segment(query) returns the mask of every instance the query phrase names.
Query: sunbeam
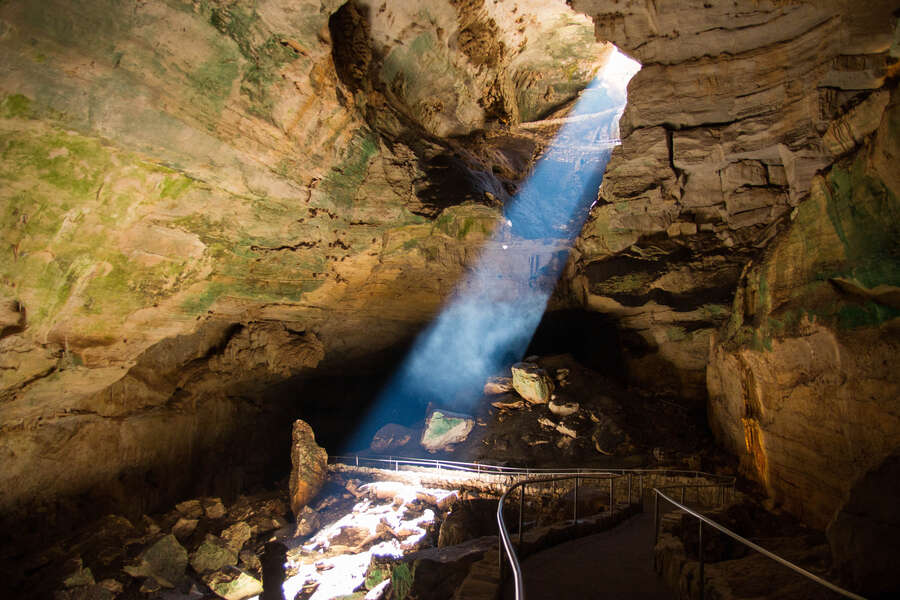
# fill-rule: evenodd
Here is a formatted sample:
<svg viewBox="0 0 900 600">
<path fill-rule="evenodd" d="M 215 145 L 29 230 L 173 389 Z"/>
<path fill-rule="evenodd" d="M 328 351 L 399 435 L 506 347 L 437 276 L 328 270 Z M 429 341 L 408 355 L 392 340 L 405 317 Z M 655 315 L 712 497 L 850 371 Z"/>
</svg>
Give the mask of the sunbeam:
<svg viewBox="0 0 900 600">
<path fill-rule="evenodd" d="M 478 259 L 458 285 L 443 311 L 418 338 L 399 369 L 379 396 L 361 428 L 347 446 L 351 451 L 367 446 L 368 425 L 408 420 L 408 414 L 421 414 L 421 408 L 429 403 L 456 411 L 469 411 L 478 400 L 485 379 L 522 357 L 541 318 L 571 248 L 597 195 L 597 190 L 613 147 L 618 143 L 618 123 L 625 106 L 627 83 L 641 66 L 614 49 L 601 72 L 584 91 L 568 116 L 558 121 L 562 124 L 555 138 L 513 200 L 505 207 L 505 220 L 482 250 Z"/>
</svg>

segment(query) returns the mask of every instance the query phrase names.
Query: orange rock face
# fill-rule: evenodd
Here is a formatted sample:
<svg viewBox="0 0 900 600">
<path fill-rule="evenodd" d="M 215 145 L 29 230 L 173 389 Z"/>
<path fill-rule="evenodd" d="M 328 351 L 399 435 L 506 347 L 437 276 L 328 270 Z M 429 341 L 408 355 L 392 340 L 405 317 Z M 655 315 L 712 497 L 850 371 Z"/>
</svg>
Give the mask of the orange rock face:
<svg viewBox="0 0 900 600">
<path fill-rule="evenodd" d="M 327 452 L 317 444 L 312 429 L 305 421 L 297 420 L 293 424 L 291 453 L 292 469 L 289 483 L 291 506 L 295 516 L 299 515 L 302 508 L 308 504 L 321 488 L 327 476 Z"/>
</svg>

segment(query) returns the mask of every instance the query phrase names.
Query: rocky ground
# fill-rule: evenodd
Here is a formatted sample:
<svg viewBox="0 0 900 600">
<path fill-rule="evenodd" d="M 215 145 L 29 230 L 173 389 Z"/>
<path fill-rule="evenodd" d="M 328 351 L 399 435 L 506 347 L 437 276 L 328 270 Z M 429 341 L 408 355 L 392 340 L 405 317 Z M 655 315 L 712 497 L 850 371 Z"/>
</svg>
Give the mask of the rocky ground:
<svg viewBox="0 0 900 600">
<path fill-rule="evenodd" d="M 455 438 L 430 449 L 420 443 L 427 428 L 427 417 L 409 427 L 388 423 L 379 431 L 364 454 L 399 455 L 535 467 L 570 466 L 593 467 L 650 467 L 655 465 L 711 470 L 725 468 L 729 461 L 712 447 L 711 435 L 705 424 L 704 407 L 680 398 L 643 392 L 597 373 L 579 363 L 570 354 L 529 357 L 525 364 L 549 383 L 535 394 L 520 386 L 529 400 L 513 386 L 512 369 L 486 382 L 485 392 L 470 415 L 459 415 L 472 421 L 471 432 L 462 438 Z"/>
</svg>

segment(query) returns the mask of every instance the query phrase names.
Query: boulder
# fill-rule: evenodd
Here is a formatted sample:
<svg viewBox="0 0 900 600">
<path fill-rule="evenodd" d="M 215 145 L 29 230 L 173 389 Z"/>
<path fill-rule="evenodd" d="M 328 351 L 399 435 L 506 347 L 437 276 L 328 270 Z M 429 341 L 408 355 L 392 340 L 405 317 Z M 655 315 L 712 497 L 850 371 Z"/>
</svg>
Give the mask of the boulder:
<svg viewBox="0 0 900 600">
<path fill-rule="evenodd" d="M 415 435 L 415 431 L 407 427 L 393 423 L 388 423 L 379 429 L 374 435 L 369 447 L 376 452 L 386 452 L 398 449 L 409 443 Z"/>
<path fill-rule="evenodd" d="M 238 521 L 222 531 L 221 536 L 227 546 L 232 552 L 239 553 L 243 546 L 252 536 L 252 529 L 249 524 L 243 521 Z"/>
<path fill-rule="evenodd" d="M 297 517 L 297 526 L 295 532 L 295 537 L 306 537 L 310 535 L 320 528 L 321 525 L 318 513 L 307 506 L 303 508 L 302 514 Z"/>
<path fill-rule="evenodd" d="M 513 385 L 512 378 L 508 377 L 490 377 L 485 384 L 483 390 L 484 394 L 489 395 L 495 395 L 507 393 L 513 390 Z"/>
<path fill-rule="evenodd" d="M 203 500 L 203 507 L 205 516 L 210 519 L 218 519 L 224 517 L 226 513 L 226 510 L 220 498 L 208 498 Z"/>
<path fill-rule="evenodd" d="M 568 416 L 578 412 L 580 405 L 576 402 L 559 402 L 555 400 L 550 400 L 548 407 L 551 413 L 557 416 L 562 417 Z"/>
<path fill-rule="evenodd" d="M 289 485 L 291 508 L 295 516 L 299 516 L 303 507 L 316 495 L 324 484 L 327 476 L 327 454 L 325 450 L 316 444 L 315 437 L 311 427 L 305 421 L 297 420 L 293 424 L 291 454 L 292 468 L 290 476 Z"/>
<path fill-rule="evenodd" d="M 197 519 L 203 516 L 203 507 L 199 499 L 187 500 L 176 505 L 176 509 L 184 518 Z"/>
<path fill-rule="evenodd" d="M 177 522 L 172 526 L 171 533 L 180 541 L 185 540 L 191 536 L 196 529 L 198 523 L 198 519 L 193 519 L 179 518 Z"/>
<path fill-rule="evenodd" d="M 479 499 L 458 502 L 453 505 L 449 513 L 442 522 L 439 529 L 437 547 L 441 548 L 456 545 L 472 539 L 497 534 L 497 523 L 496 519 L 497 503 L 496 499 Z"/>
<path fill-rule="evenodd" d="M 421 440 L 421 445 L 430 452 L 436 452 L 442 450 L 448 450 L 454 444 L 460 443 L 466 439 L 474 427 L 474 417 L 467 415 L 439 409 L 433 409 L 427 418 L 425 428 Z"/>
<path fill-rule="evenodd" d="M 260 594 L 263 590 L 261 582 L 245 572 L 233 567 L 228 567 L 204 578 L 204 581 L 215 594 L 226 600 L 243 600 Z"/>
<path fill-rule="evenodd" d="M 163 536 L 139 555 L 138 564 L 124 567 L 124 571 L 131 576 L 152 578 L 162 586 L 167 587 L 174 587 L 185 579 L 185 571 L 188 561 L 188 553 L 172 534 Z"/>
<path fill-rule="evenodd" d="M 543 404 L 548 402 L 554 387 L 552 380 L 544 369 L 533 363 L 521 362 L 512 365 L 512 384 L 516 392 L 524 399 L 533 404 Z"/>
<path fill-rule="evenodd" d="M 192 567 L 197 573 L 202 575 L 206 573 L 219 570 L 227 566 L 233 566 L 237 564 L 238 558 L 236 552 L 229 548 L 224 541 L 208 534 L 206 538 L 190 557 L 190 563 Z"/>
</svg>

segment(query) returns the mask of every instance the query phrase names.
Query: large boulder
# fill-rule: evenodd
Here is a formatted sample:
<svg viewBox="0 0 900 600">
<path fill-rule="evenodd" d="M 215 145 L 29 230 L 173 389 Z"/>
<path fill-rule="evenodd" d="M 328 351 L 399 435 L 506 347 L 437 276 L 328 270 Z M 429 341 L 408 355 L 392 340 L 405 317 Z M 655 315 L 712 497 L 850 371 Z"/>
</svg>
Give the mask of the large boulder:
<svg viewBox="0 0 900 600">
<path fill-rule="evenodd" d="M 436 452 L 442 450 L 448 450 L 453 445 L 466 440 L 474 425 L 474 420 L 472 416 L 440 409 L 433 409 L 426 419 L 426 425 L 421 440 L 421 445 L 430 452 Z"/>
<path fill-rule="evenodd" d="M 896 577 L 900 569 L 900 517 L 896 508 L 900 502 L 900 447 L 877 467 L 869 471 L 853 486 L 845 503 L 836 513 L 827 530 L 834 565 L 843 581 L 853 590 L 868 597 L 877 598 L 900 597 L 900 583 Z"/>
<path fill-rule="evenodd" d="M 415 431 L 407 427 L 394 423 L 388 423 L 382 427 L 375 433 L 369 447 L 374 451 L 383 453 L 401 448 L 410 442 L 415 435 Z"/>
<path fill-rule="evenodd" d="M 534 363 L 522 362 L 512 365 L 512 384 L 516 392 L 527 401 L 534 404 L 543 404 L 549 401 L 554 385 L 546 371 Z"/>
<path fill-rule="evenodd" d="M 169 534 L 162 537 L 140 554 L 137 565 L 124 567 L 125 572 L 134 577 L 146 577 L 154 579 L 158 584 L 167 587 L 175 587 L 185 579 L 185 572 L 188 562 L 188 552 L 177 540 L 174 535 Z"/>
<path fill-rule="evenodd" d="M 291 508 L 295 516 L 299 516 L 303 508 L 319 491 L 327 478 L 327 452 L 317 444 L 313 430 L 306 422 L 298 419 L 293 424 L 291 454 L 292 468 L 290 476 L 289 485 Z"/>
</svg>

